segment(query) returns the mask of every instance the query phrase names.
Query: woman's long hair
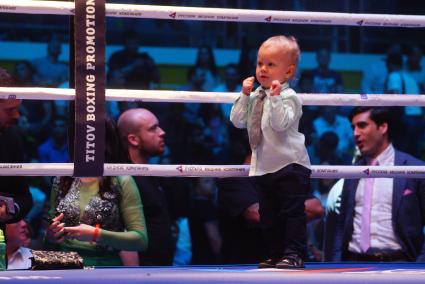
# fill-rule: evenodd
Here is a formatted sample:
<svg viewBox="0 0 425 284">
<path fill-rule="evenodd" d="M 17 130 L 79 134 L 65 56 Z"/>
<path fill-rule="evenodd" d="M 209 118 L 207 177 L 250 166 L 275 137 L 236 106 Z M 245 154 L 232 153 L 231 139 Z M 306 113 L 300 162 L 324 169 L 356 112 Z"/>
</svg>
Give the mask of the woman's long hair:
<svg viewBox="0 0 425 284">
<path fill-rule="evenodd" d="M 105 163 L 127 163 L 128 161 L 121 140 L 119 136 L 118 131 L 116 124 L 110 117 L 106 116 L 105 119 Z M 109 199 L 106 197 L 111 195 L 105 193 L 116 193 L 118 197 L 120 193 L 118 185 L 113 181 L 113 177 L 108 176 L 104 176 L 100 181 L 99 186 L 99 194 L 102 199 Z M 74 179 L 74 177 L 64 176 L 60 178 L 59 186 L 59 190 L 60 196 L 64 197 L 66 195 L 70 188 Z M 73 152 L 74 142 L 71 138 L 69 148 L 71 153 Z M 74 157 L 71 154 L 70 157 Z"/>
</svg>

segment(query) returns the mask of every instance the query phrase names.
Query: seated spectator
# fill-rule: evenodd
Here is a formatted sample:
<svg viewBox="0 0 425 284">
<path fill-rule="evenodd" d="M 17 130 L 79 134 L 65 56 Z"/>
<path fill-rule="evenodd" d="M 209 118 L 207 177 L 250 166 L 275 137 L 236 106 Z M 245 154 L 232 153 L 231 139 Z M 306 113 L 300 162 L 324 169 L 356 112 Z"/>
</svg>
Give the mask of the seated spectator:
<svg viewBox="0 0 425 284">
<path fill-rule="evenodd" d="M 165 191 L 160 184 L 159 178 L 151 176 L 136 176 L 134 179 L 138 187 L 140 195 L 143 201 L 144 210 L 149 238 L 149 242 L 147 250 L 139 255 L 139 264 L 145 266 L 171 265 L 173 257 L 173 243 L 171 229 L 171 223 Z M 165 133 L 160 126 L 157 117 L 152 113 L 146 109 L 133 109 L 125 112 L 119 117 L 118 124 L 120 136 L 127 151 L 127 155 L 131 163 L 138 164 L 147 164 L 152 156 L 162 155 L 165 149 Z"/>
<path fill-rule="evenodd" d="M 211 91 L 221 82 L 220 78 L 216 64 L 214 54 L 211 46 L 203 45 L 198 48 L 195 66 L 196 69 L 200 69 L 204 71 L 205 80 L 202 86 L 202 90 L 207 91 Z"/>
<path fill-rule="evenodd" d="M 29 226 L 25 220 L 21 220 L 15 223 L 11 223 L 6 225 L 6 238 L 7 240 L 6 251 L 8 263 L 8 270 L 21 269 L 29 269 L 31 266 L 31 259 L 32 255 L 30 247 L 31 247 L 31 236 Z"/>
<path fill-rule="evenodd" d="M 133 29 L 124 34 L 124 47 L 111 55 L 108 64 L 109 70 L 107 76 L 108 85 L 112 88 L 133 89 L 149 90 L 159 88 L 161 79 L 159 70 L 153 58 L 146 52 L 140 52 L 140 40 L 141 36 Z M 166 112 L 168 107 L 168 103 L 152 102 L 108 102 L 107 107 L 108 111 L 112 117 L 117 118 L 120 112 L 122 112 L 133 107 L 141 107 L 149 109 L 156 115 L 162 119 Z"/>
<path fill-rule="evenodd" d="M 386 89 L 385 85 L 388 72 L 386 64 L 386 59 L 390 54 L 397 53 L 401 53 L 401 46 L 397 44 L 390 46 L 387 51 L 386 56 L 387 57 L 383 57 L 378 61 L 365 66 L 363 73 L 361 85 L 361 92 L 368 94 L 383 94 Z"/>
<path fill-rule="evenodd" d="M 30 62 L 26 61 L 20 61 L 15 64 L 14 71 L 14 77 L 16 82 L 16 86 L 19 87 L 30 87 L 34 86 L 34 75 L 35 71 L 33 66 L 32 66 Z"/>
<path fill-rule="evenodd" d="M 44 163 L 65 163 L 69 161 L 67 142 L 67 136 L 66 119 L 62 117 L 56 117 L 52 124 L 53 124 L 51 131 L 51 136 L 47 138 L 45 142 L 38 147 L 38 158 L 39 162 Z"/>
<path fill-rule="evenodd" d="M 316 93 L 343 93 L 344 89 L 341 74 L 329 68 L 331 57 L 329 50 L 325 49 L 320 49 L 316 54 L 316 60 L 318 64 L 317 68 L 312 70 L 313 89 L 312 91 Z"/>
<path fill-rule="evenodd" d="M 160 84 L 160 75 L 156 65 L 151 56 L 145 52 L 139 53 L 140 36 L 134 31 L 128 31 L 125 35 L 124 48 L 112 54 L 108 63 L 109 70 L 108 75 L 108 81 L 113 83 L 114 87 L 118 87 L 117 83 L 117 79 L 119 79 L 120 84 L 124 83 L 120 88 L 133 89 L 141 89 L 146 90 L 155 88 L 155 84 Z"/>
<path fill-rule="evenodd" d="M 324 107 L 320 116 L 316 118 L 313 122 L 313 128 L 316 138 L 320 140 L 320 138 L 325 132 L 330 131 L 335 133 L 338 137 L 338 141 L 337 154 L 341 157 L 343 157 L 349 153 L 354 150 L 354 144 L 352 138 L 352 134 L 350 124 L 348 120 L 344 117 L 340 115 L 335 112 L 335 108 L 331 107 Z"/>
<path fill-rule="evenodd" d="M 323 164 L 338 165 L 350 164 L 351 158 L 347 153 L 339 154 L 337 150 L 338 149 L 339 139 L 337 134 L 333 131 L 326 131 L 320 136 L 318 140 L 313 146 L 308 148 L 310 160 L 312 164 L 317 165 Z"/>
<path fill-rule="evenodd" d="M 144 251 L 148 244 L 148 239 L 143 208 L 137 186 L 131 176 L 120 176 L 116 177 L 86 177 L 82 178 L 60 177 L 55 180 L 52 188 L 50 200 L 51 200 L 49 215 L 52 220 L 46 231 L 46 241 L 50 248 L 55 250 L 76 251 L 83 257 L 85 266 L 118 266 L 129 263 L 128 255 L 120 257 L 120 251 Z M 106 119 L 106 130 L 105 161 L 111 163 L 124 163 L 126 160 L 119 136 L 114 124 L 111 120 Z"/>
<path fill-rule="evenodd" d="M 342 77 L 340 73 L 330 69 L 331 55 L 330 51 L 326 49 L 320 49 L 316 54 L 316 60 L 318 65 L 316 69 L 311 70 L 312 82 L 312 92 L 315 93 L 340 93 L 340 94 L 344 92 L 344 87 Z M 335 112 L 343 115 L 347 114 L 351 110 L 351 106 L 341 106 L 334 110 Z"/>
<path fill-rule="evenodd" d="M 59 57 L 61 53 L 61 43 L 58 37 L 54 35 L 52 35 L 47 45 L 47 56 L 42 58 L 34 59 L 31 63 L 35 71 L 34 78 L 34 84 L 38 86 L 49 87 L 57 87 L 64 82 L 68 81 L 68 65 L 59 61 Z"/>
<path fill-rule="evenodd" d="M 404 65 L 402 53 L 393 53 L 388 55 L 386 59 L 386 64 L 388 72 L 388 75 L 386 79 L 385 92 L 395 94 L 419 94 L 419 88 L 418 84 L 415 79 L 408 74 L 403 68 Z"/>
<path fill-rule="evenodd" d="M 421 262 L 425 261 L 425 246 L 423 228 L 425 217 L 425 184 L 423 179 L 409 178 L 364 178 L 360 179 L 345 179 L 341 195 L 340 213 L 337 217 L 332 253 L 332 261 L 376 261 L 391 262 L 402 261 Z M 350 115 L 350 119 L 356 144 L 360 151 L 362 156 L 356 164 L 363 165 L 395 166 L 400 165 L 405 166 L 424 165 L 424 162 L 398 150 L 392 145 L 392 126 L 393 116 L 388 108 L 355 107 Z"/>
<path fill-rule="evenodd" d="M 414 78 L 417 83 L 419 87 L 420 91 L 421 94 L 425 93 L 425 67 L 423 67 L 421 63 L 422 61 L 422 51 L 420 47 L 418 46 L 414 46 L 410 48 L 407 59 L 406 69 L 406 73 L 410 75 L 413 79 Z"/>
</svg>

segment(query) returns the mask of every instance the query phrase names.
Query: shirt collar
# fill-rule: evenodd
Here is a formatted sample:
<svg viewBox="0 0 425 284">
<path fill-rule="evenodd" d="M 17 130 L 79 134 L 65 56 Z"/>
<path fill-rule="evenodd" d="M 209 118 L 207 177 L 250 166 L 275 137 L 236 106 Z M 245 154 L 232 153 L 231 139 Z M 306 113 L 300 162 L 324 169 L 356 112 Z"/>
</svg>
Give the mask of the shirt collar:
<svg viewBox="0 0 425 284">
<path fill-rule="evenodd" d="M 8 260 L 8 269 L 27 269 L 31 268 L 31 258 L 33 257 L 31 249 L 25 247 L 21 247 L 17 250 L 16 250 Z"/>
<path fill-rule="evenodd" d="M 376 160 L 377 160 L 379 165 L 386 165 L 391 164 L 391 162 L 392 160 L 393 162 L 395 153 L 393 145 L 390 143 L 386 149 L 380 154 L 377 156 Z"/>
<path fill-rule="evenodd" d="M 32 257 L 31 249 L 25 247 L 21 247 L 15 251 L 10 258 L 11 259 L 15 259 L 13 258 L 20 257 L 22 259 L 26 259 Z"/>
</svg>

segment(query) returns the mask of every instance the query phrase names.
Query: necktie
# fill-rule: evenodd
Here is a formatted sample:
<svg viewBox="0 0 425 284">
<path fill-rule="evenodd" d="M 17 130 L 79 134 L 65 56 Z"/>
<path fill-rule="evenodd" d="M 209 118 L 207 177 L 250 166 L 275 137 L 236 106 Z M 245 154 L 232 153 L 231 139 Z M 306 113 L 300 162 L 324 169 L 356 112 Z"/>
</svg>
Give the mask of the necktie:
<svg viewBox="0 0 425 284">
<path fill-rule="evenodd" d="M 261 139 L 262 134 L 261 131 L 261 122 L 263 110 L 264 100 L 265 96 L 266 98 L 266 93 L 265 91 L 261 89 L 258 95 L 255 99 L 253 103 L 251 118 L 251 125 L 249 133 L 249 138 L 251 149 L 255 149 L 258 145 Z"/>
<path fill-rule="evenodd" d="M 364 186 L 363 205 L 363 209 L 361 219 L 361 226 L 360 247 L 362 252 L 366 252 L 370 246 L 370 228 L 371 214 L 372 204 L 373 190 L 375 179 L 373 178 L 366 178 L 365 181 Z M 372 160 L 370 165 L 374 166 L 379 164 L 377 160 Z"/>
</svg>

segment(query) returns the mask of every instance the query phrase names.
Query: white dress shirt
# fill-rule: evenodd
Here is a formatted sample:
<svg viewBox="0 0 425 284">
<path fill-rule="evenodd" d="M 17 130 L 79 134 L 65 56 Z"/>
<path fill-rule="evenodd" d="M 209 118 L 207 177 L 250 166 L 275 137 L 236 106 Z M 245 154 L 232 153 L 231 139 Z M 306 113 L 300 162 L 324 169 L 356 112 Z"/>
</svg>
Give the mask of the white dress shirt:
<svg viewBox="0 0 425 284">
<path fill-rule="evenodd" d="M 31 249 L 24 247 L 20 247 L 18 250 L 13 253 L 11 257 L 9 257 L 8 261 L 8 265 L 7 269 L 9 270 L 24 269 L 30 269 L 32 264 L 31 260 L 32 256 Z"/>
<path fill-rule="evenodd" d="M 252 150 L 251 166 L 249 173 L 250 176 L 257 176 L 275 172 L 292 163 L 296 163 L 310 169 L 310 163 L 307 151 L 304 144 L 305 138 L 303 134 L 298 131 L 299 121 L 302 115 L 302 102 L 293 89 L 288 88 L 288 83 L 285 83 L 279 96 L 270 96 L 270 90 L 265 90 L 267 95 L 264 99 L 263 112 L 261 122 L 262 138 L 258 146 Z M 231 110 L 230 119 L 236 128 L 247 128 L 250 133 L 251 121 L 251 115 L 253 102 L 259 94 L 259 90 L 263 87 L 258 87 L 250 96 L 244 95 L 242 92 L 239 97 L 235 102 Z"/>
<path fill-rule="evenodd" d="M 402 249 L 396 238 L 392 221 L 392 209 L 393 187 L 393 178 L 375 178 L 373 189 L 370 231 L 371 236 L 370 241 L 370 248 L 381 250 L 387 249 L 396 250 Z M 355 201 L 354 226 L 353 237 L 349 244 L 349 251 L 358 253 L 362 253 L 360 247 L 361 231 L 361 216 L 363 209 L 363 198 L 365 182 L 365 179 L 360 179 L 356 192 Z M 395 152 L 391 143 L 377 158 L 378 162 L 380 166 L 394 166 Z"/>
</svg>

